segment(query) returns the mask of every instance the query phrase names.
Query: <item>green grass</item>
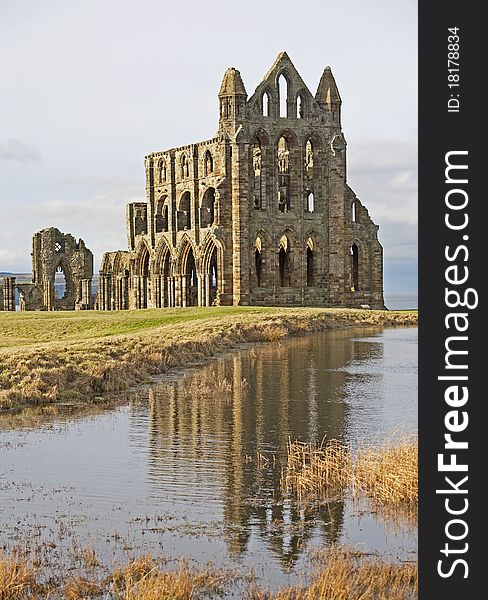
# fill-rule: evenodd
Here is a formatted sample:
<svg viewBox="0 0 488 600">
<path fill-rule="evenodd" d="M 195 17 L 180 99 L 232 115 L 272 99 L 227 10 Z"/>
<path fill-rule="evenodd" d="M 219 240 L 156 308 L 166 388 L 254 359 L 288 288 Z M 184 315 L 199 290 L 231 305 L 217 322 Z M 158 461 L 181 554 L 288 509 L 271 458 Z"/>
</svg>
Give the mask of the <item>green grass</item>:
<svg viewBox="0 0 488 600">
<path fill-rule="evenodd" d="M 185 366 L 236 347 L 245 342 L 257 342 L 277 340 L 288 335 L 304 334 L 327 329 L 356 326 L 379 326 L 416 325 L 417 312 L 310 308 L 231 307 L 210 307 L 208 308 L 152 309 L 132 311 L 19 312 L 15 313 L 0 312 L 0 408 L 7 409 L 20 404 L 34 404 L 64 400 L 85 400 L 91 396 L 114 391 L 123 391 L 138 383 L 150 381 L 152 377 L 171 368 Z"/>
<path fill-rule="evenodd" d="M 277 309 L 256 307 L 209 307 L 205 308 L 154 309 L 123 311 L 70 311 L 48 312 L 0 312 L 0 349 L 10 349 L 21 346 L 32 346 L 48 342 L 74 342 L 125 334 L 138 333 L 197 320 L 208 319 L 218 319 L 222 317 L 252 314 L 265 314 Z"/>
</svg>

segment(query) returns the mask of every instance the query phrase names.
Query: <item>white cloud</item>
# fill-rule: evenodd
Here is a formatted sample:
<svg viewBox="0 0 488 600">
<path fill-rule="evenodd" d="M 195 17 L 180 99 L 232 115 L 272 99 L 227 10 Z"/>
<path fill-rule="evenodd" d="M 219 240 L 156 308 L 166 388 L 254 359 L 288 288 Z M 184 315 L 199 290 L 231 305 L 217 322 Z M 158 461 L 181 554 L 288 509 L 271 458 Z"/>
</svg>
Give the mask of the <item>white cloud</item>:
<svg viewBox="0 0 488 600">
<path fill-rule="evenodd" d="M 15 139 L 8 139 L 4 144 L 0 144 L 0 160 L 8 160 L 16 162 L 25 163 L 31 162 L 32 163 L 41 163 L 41 155 L 39 149 L 36 147 L 27 145 Z"/>
<path fill-rule="evenodd" d="M 418 219 L 417 147 L 415 143 L 389 140 L 355 142 L 348 147 L 348 168 L 350 185 L 368 208 L 372 217 L 382 228 L 388 224 L 397 225 L 400 229 L 409 226 L 412 236 L 415 232 Z"/>
</svg>

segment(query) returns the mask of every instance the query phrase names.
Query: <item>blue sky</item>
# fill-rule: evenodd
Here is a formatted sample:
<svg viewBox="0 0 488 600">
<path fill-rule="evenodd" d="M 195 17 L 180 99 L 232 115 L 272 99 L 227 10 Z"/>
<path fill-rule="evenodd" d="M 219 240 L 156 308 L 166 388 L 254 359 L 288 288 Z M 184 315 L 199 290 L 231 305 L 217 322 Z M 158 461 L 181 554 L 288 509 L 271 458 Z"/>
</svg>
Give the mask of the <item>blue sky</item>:
<svg viewBox="0 0 488 600">
<path fill-rule="evenodd" d="M 31 234 L 49 225 L 83 238 L 95 255 L 97 269 L 103 251 L 126 248 L 125 204 L 145 198 L 143 158 L 148 153 L 210 138 L 217 131 L 217 92 L 226 67 L 238 67 L 250 96 L 281 50 L 286 50 L 313 94 L 325 65 L 331 65 L 343 100 L 343 127 L 348 146 L 348 181 L 380 227 L 379 236 L 385 250 L 385 294 L 415 293 L 417 288 L 417 2 L 410 0 L 310 0 L 304 4 L 287 0 L 238 3 L 220 0 L 171 2 L 157 0 L 0 0 L 0 270 L 30 272 Z"/>
</svg>

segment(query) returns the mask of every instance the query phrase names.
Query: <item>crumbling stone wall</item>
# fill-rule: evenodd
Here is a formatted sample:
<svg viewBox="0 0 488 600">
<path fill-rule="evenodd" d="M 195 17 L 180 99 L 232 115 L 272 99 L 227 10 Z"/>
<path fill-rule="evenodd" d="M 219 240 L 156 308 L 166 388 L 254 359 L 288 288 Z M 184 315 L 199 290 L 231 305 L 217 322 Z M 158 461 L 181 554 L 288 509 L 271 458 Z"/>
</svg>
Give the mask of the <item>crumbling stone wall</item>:
<svg viewBox="0 0 488 600">
<path fill-rule="evenodd" d="M 330 68 L 324 70 L 315 97 L 308 89 L 286 53 L 281 53 L 252 96 L 248 97 L 239 72 L 232 67 L 226 71 L 219 92 L 219 125 L 217 135 L 210 140 L 148 155 L 145 159 L 146 201 L 129 204 L 127 208 L 128 251 L 105 253 L 100 271 L 97 307 L 104 310 L 151 307 L 226 304 L 353 306 L 367 305 L 383 309 L 383 276 L 382 249 L 377 236 L 378 227 L 346 182 L 346 145 L 341 126 L 341 98 Z"/>
<path fill-rule="evenodd" d="M 21 310 L 61 310 L 88 309 L 93 308 L 92 286 L 93 270 L 93 256 L 82 239 L 77 240 L 70 234 L 64 234 L 54 227 L 44 229 L 33 236 L 32 257 L 32 283 L 15 284 L 15 278 L 10 277 L 4 278 L 3 291 L 3 310 L 15 310 L 15 289 L 19 291 L 19 304 Z M 55 285 L 56 273 L 63 273 L 65 282 L 65 289 L 62 297 L 58 297 Z"/>
</svg>

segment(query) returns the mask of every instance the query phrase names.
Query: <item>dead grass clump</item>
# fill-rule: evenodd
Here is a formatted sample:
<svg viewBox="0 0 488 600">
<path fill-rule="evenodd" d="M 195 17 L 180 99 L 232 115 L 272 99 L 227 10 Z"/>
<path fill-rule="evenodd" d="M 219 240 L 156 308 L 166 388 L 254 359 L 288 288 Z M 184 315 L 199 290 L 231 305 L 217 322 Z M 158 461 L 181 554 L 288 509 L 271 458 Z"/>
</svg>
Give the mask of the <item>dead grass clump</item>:
<svg viewBox="0 0 488 600">
<path fill-rule="evenodd" d="M 36 582 L 37 573 L 36 569 L 28 562 L 23 559 L 12 556 L 5 556 L 0 550 L 0 600 L 19 600 L 30 597 L 36 597 L 35 595 L 38 590 L 37 580 Z"/>
<path fill-rule="evenodd" d="M 288 442 L 287 464 L 282 480 L 286 489 L 293 492 L 300 501 L 328 497 L 332 494 L 344 493 L 348 487 L 355 498 L 366 497 L 376 506 L 400 507 L 410 503 L 415 508 L 418 501 L 418 440 L 414 436 L 397 439 L 392 434 L 381 446 L 364 445 L 353 453 L 350 448 L 335 439 L 318 445 L 312 443 Z M 413 507 L 409 512 L 415 512 Z"/>
<path fill-rule="evenodd" d="M 195 600 L 197 592 L 220 593 L 223 585 L 230 577 L 226 573 L 208 568 L 203 570 L 192 569 L 186 561 L 180 561 L 175 570 L 164 572 L 150 556 L 145 556 L 132 562 L 126 568 L 116 571 L 112 576 L 112 588 L 117 597 L 121 600 Z"/>
<path fill-rule="evenodd" d="M 351 480 L 351 455 L 348 448 L 336 440 L 332 440 L 325 443 L 324 441 L 319 445 L 311 442 L 307 443 L 289 440 L 287 447 L 288 456 L 286 469 L 283 479 L 284 484 L 287 490 L 292 490 L 300 501 L 315 497 L 322 498 L 340 495 Z"/>
<path fill-rule="evenodd" d="M 68 581 L 64 586 L 64 596 L 66 600 L 87 600 L 90 598 L 99 598 L 104 590 L 104 585 L 98 582 L 90 580 L 80 576 L 76 576 Z"/>
<path fill-rule="evenodd" d="M 325 564 L 319 568 L 308 586 L 294 586 L 283 589 L 274 594 L 253 590 L 249 595 L 250 600 L 412 600 L 417 597 L 418 585 L 418 570 L 416 564 L 399 564 L 385 561 L 377 557 L 368 557 L 351 550 L 332 547 L 325 554 Z"/>
<path fill-rule="evenodd" d="M 405 503 L 418 503 L 418 442 L 416 437 L 407 437 L 396 439 L 390 436 L 381 446 L 367 446 L 359 449 L 356 454 L 354 462 L 354 495 L 365 494 L 374 504 L 383 505 L 399 505 Z"/>
</svg>

